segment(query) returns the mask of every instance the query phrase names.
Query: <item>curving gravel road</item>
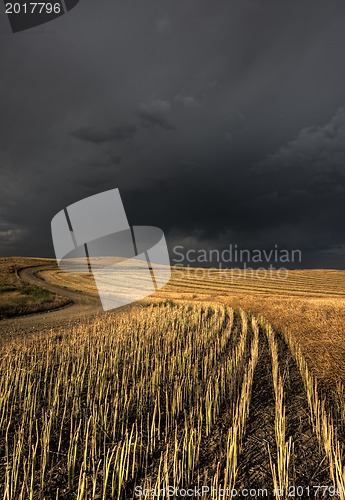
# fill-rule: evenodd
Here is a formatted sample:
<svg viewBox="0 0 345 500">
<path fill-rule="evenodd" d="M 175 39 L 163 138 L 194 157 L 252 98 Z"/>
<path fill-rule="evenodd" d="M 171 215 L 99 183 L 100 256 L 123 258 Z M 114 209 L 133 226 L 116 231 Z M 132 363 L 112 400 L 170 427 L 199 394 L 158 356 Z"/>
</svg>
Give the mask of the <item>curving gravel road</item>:
<svg viewBox="0 0 345 500">
<path fill-rule="evenodd" d="M 72 304 L 56 310 L 1 320 L 0 323 L 0 342 L 2 343 L 17 336 L 46 331 L 64 326 L 78 323 L 82 320 L 95 314 L 102 311 L 102 307 L 99 299 L 86 293 L 75 291 L 52 284 L 42 279 L 38 278 L 35 274 L 41 271 L 51 269 L 51 266 L 39 266 L 22 268 L 17 274 L 24 283 L 34 285 L 60 295 L 69 299 L 73 302 Z"/>
</svg>

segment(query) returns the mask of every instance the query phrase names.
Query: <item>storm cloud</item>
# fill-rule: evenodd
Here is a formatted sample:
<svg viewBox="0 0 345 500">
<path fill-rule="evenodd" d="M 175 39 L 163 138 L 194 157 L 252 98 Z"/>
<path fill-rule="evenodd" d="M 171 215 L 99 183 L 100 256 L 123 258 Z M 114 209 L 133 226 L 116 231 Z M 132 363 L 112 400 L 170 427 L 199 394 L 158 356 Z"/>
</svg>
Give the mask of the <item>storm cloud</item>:
<svg viewBox="0 0 345 500">
<path fill-rule="evenodd" d="M 303 267 L 345 267 L 345 239 L 343 225 L 345 193 L 344 163 L 345 157 L 345 69 L 343 63 L 345 5 L 337 0 L 292 2 L 236 0 L 188 0 L 182 3 L 160 1 L 106 2 L 100 5 L 90 0 L 83 0 L 69 14 L 43 26 L 12 35 L 6 16 L 0 17 L 2 85 L 2 100 L 0 148 L 0 251 L 2 255 L 53 256 L 49 221 L 62 208 L 84 197 L 115 187 L 119 188 L 131 224 L 157 225 L 165 231 L 170 248 L 179 244 L 197 248 L 223 248 L 232 243 L 248 248 L 270 248 L 275 244 L 285 248 L 300 248 L 303 252 Z"/>
<path fill-rule="evenodd" d="M 116 142 L 131 138 L 136 134 L 138 129 L 135 125 L 126 125 L 124 126 L 120 126 L 107 131 L 105 130 L 97 130 L 96 128 L 89 126 L 85 126 L 73 131 L 71 135 L 76 138 L 84 141 L 89 142 L 96 144 L 102 144 L 110 142 Z"/>
</svg>

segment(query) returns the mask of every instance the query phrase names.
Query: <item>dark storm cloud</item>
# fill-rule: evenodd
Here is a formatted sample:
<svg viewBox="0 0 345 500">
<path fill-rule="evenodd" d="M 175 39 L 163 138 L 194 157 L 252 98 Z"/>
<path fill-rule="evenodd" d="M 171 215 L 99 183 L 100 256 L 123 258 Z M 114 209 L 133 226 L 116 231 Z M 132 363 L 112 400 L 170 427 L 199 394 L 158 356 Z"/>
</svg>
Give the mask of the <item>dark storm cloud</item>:
<svg viewBox="0 0 345 500">
<path fill-rule="evenodd" d="M 338 235 L 342 240 L 341 230 L 344 213 L 345 187 L 345 110 L 341 107 L 327 123 L 311 126 L 302 130 L 297 137 L 276 152 L 269 155 L 252 170 L 256 179 L 270 178 L 270 192 L 261 192 L 259 200 L 263 203 L 284 207 L 287 212 L 295 213 L 299 207 L 298 220 L 303 220 L 308 230 L 316 224 L 324 224 L 325 236 L 329 237 L 329 232 L 332 228 L 334 240 Z M 323 244 L 327 244 L 328 239 L 324 238 Z"/>
<path fill-rule="evenodd" d="M 170 236 L 171 247 L 181 244 L 193 248 L 226 248 L 231 244 L 237 244 L 243 248 L 258 248 L 279 246 L 288 249 L 300 249 L 303 256 L 302 266 L 323 265 L 333 267 L 344 266 L 344 234 L 343 229 L 345 182 L 345 112 L 340 108 L 328 123 L 305 128 L 292 140 L 276 152 L 269 155 L 254 167 L 249 169 L 239 163 L 236 172 L 217 162 L 212 176 L 208 176 L 206 168 L 174 169 L 176 175 L 165 183 L 158 183 L 153 187 L 146 190 L 135 190 L 128 198 L 128 205 L 135 207 L 135 200 L 144 207 L 138 222 L 143 223 L 145 219 L 154 219 L 156 224 L 165 226 Z M 153 206 L 144 202 L 154 198 L 157 205 L 166 207 L 160 214 L 155 214 Z M 167 221 L 163 214 L 174 212 L 174 218 Z M 139 219 L 134 209 L 131 217 Z"/>
<path fill-rule="evenodd" d="M 0 238 L 5 246 L 12 247 L 19 242 L 20 242 L 26 232 L 24 228 L 17 227 L 13 227 L 13 225 L 11 225 L 4 223 L 0 223 Z"/>
<path fill-rule="evenodd" d="M 166 130 L 174 130 L 175 127 L 170 123 L 168 122 L 164 116 L 158 114 L 151 111 L 145 110 L 139 110 L 137 115 L 141 118 L 142 126 L 145 127 L 158 126 Z"/>
<path fill-rule="evenodd" d="M 139 108 L 135 113 L 139 119 L 137 123 L 125 124 L 109 128 L 108 130 L 99 128 L 99 129 L 92 126 L 83 126 L 71 132 L 72 137 L 88 142 L 96 144 L 114 143 L 126 140 L 134 137 L 140 130 L 140 128 L 148 128 L 157 126 L 165 130 L 174 130 L 175 127 L 169 122 L 168 113 L 171 108 L 170 102 L 163 100 L 154 100 L 148 103 L 142 103 Z"/>
<path fill-rule="evenodd" d="M 299 133 L 297 138 L 291 141 L 285 146 L 281 148 L 276 152 L 270 155 L 263 161 L 259 164 L 259 171 L 278 169 L 282 173 L 287 169 L 291 170 L 308 171 L 311 178 L 317 180 L 321 176 L 324 180 L 329 179 L 333 176 L 336 176 L 338 182 L 341 178 L 345 179 L 345 109 L 340 107 L 328 123 L 319 125 L 315 125 L 305 128 Z"/>
<path fill-rule="evenodd" d="M 120 126 L 107 131 L 103 130 L 98 130 L 93 127 L 82 127 L 72 132 L 71 135 L 76 138 L 84 141 L 89 142 L 96 144 L 103 144 L 109 142 L 116 142 L 131 138 L 136 134 L 138 129 L 136 125 L 123 125 L 125 126 Z"/>
<path fill-rule="evenodd" d="M 202 105 L 201 104 L 194 96 L 190 95 L 183 95 L 179 94 L 175 96 L 175 102 L 189 108 L 199 107 Z"/>
<path fill-rule="evenodd" d="M 169 120 L 167 116 L 168 113 L 171 109 L 171 105 L 169 101 L 163 100 L 154 100 L 148 103 L 142 103 L 137 113 L 138 117 L 142 120 L 141 121 L 142 126 L 147 128 L 153 126 L 157 126 L 163 129 L 168 130 L 174 130 L 174 126 Z"/>
<path fill-rule="evenodd" d="M 344 179 L 342 166 L 344 151 L 343 112 L 334 113 L 345 104 L 343 50 L 345 39 L 345 5 L 337 0 L 276 2 L 219 0 L 216 5 L 211 0 L 187 0 L 183 2 L 104 2 L 101 9 L 94 1 L 84 0 L 70 14 L 44 26 L 16 36 L 9 33 L 8 19 L 0 17 L 2 80 L 2 99 L 0 149 L 0 251 L 4 254 L 52 255 L 50 220 L 63 207 L 82 198 L 113 187 L 120 188 L 132 224 L 151 224 L 163 227 L 171 245 L 182 241 L 191 246 L 219 246 L 237 243 L 250 247 L 264 247 L 276 243 L 289 247 L 303 247 L 310 262 L 320 265 L 333 265 L 329 252 L 344 245 L 343 223 Z"/>
</svg>

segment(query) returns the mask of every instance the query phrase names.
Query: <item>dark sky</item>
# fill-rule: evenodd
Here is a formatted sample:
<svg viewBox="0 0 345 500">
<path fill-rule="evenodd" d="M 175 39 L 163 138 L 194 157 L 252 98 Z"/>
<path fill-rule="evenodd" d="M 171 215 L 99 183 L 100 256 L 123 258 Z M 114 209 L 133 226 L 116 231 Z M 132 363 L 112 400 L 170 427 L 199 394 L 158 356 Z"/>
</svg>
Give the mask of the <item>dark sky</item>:
<svg viewBox="0 0 345 500">
<path fill-rule="evenodd" d="M 341 0 L 206 0 L 96 0 L 80 0 L 79 6 L 55 21 L 27 31 L 11 34 L 6 14 L 0 13 L 1 104 L 0 111 L 0 255 L 54 256 L 49 222 L 57 212 L 79 199 L 116 187 L 120 189 L 130 224 L 159 226 L 164 230 L 171 250 L 175 244 L 189 248 L 224 248 L 236 243 L 240 248 L 261 249 L 274 247 L 301 249 L 303 256 L 302 267 L 345 268 L 345 3 Z"/>
</svg>

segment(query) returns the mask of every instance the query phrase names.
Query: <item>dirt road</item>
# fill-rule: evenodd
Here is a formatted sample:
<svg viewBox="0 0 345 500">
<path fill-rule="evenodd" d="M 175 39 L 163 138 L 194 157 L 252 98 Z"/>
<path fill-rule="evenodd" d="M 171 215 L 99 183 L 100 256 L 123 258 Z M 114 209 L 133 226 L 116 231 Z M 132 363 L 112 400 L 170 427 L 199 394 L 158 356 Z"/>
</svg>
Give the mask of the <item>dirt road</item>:
<svg viewBox="0 0 345 500">
<path fill-rule="evenodd" d="M 60 295 L 71 300 L 72 304 L 57 310 L 13 318 L 5 319 L 0 321 L 0 343 L 16 337 L 24 335 L 27 336 L 33 333 L 48 331 L 69 324 L 76 324 L 88 317 L 102 311 L 102 307 L 98 298 L 90 295 L 54 285 L 38 277 L 37 273 L 41 271 L 50 269 L 50 266 L 36 266 L 21 269 L 18 273 L 19 278 L 26 284 L 34 285 Z"/>
</svg>

